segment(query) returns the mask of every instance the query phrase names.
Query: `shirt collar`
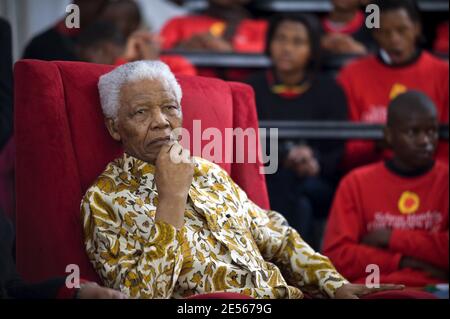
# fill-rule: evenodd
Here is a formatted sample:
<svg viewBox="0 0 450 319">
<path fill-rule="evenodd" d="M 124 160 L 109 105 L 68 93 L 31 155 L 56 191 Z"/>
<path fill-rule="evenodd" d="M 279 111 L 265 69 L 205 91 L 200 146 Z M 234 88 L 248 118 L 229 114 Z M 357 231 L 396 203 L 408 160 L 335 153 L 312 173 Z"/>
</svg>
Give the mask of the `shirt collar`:
<svg viewBox="0 0 450 319">
<path fill-rule="evenodd" d="M 435 165 L 435 161 L 432 162 L 428 165 L 422 168 L 417 169 L 412 171 L 406 171 L 403 169 L 397 166 L 393 160 L 386 160 L 385 163 L 385 167 L 391 172 L 402 177 L 407 178 L 412 178 L 419 177 L 425 175 L 433 169 Z"/>
<path fill-rule="evenodd" d="M 415 64 L 422 56 L 423 51 L 421 49 L 417 49 L 416 53 L 407 61 L 403 63 L 399 64 L 392 64 L 391 60 L 388 54 L 385 50 L 381 49 L 379 49 L 377 56 L 378 60 L 384 65 L 391 68 L 401 68 L 410 66 Z"/>
<path fill-rule="evenodd" d="M 126 153 L 125 152 L 120 160 L 120 165 L 124 171 L 128 173 L 132 176 L 139 179 L 143 177 L 153 176 L 155 171 L 155 166 L 149 163 L 132 156 Z"/>
</svg>

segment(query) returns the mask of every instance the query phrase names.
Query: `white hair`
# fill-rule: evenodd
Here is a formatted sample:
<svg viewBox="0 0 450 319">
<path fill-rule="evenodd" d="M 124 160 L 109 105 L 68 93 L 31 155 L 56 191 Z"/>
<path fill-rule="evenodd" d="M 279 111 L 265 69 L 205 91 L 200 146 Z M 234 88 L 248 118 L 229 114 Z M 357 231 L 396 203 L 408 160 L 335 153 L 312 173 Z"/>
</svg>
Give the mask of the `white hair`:
<svg viewBox="0 0 450 319">
<path fill-rule="evenodd" d="M 173 92 L 179 104 L 181 104 L 182 92 L 181 88 L 174 75 L 166 64 L 160 61 L 138 61 L 125 64 L 118 67 L 112 71 L 103 75 L 99 78 L 98 85 L 102 110 L 105 116 L 109 118 L 116 118 L 120 104 L 120 90 L 124 84 L 145 79 L 156 80 L 160 81 L 165 88 Z"/>
</svg>

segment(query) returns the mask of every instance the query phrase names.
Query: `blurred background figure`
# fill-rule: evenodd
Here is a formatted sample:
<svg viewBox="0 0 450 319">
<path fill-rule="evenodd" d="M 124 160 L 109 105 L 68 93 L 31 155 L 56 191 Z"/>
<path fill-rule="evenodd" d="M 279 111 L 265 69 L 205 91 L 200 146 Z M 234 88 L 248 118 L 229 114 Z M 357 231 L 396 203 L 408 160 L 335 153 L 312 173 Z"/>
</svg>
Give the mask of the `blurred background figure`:
<svg viewBox="0 0 450 319">
<path fill-rule="evenodd" d="M 76 47 L 77 57 L 82 61 L 103 64 L 115 64 L 120 57 L 124 56 L 127 40 L 113 23 L 104 21 L 106 22 L 97 22 L 82 31 L 76 43 Z"/>
<path fill-rule="evenodd" d="M 80 7 L 80 29 L 73 28 L 71 29 L 67 28 L 65 22 L 65 18 L 61 19 L 57 24 L 40 34 L 34 37 L 26 47 L 22 58 L 33 59 L 73 61 L 78 59 L 74 53 L 76 37 L 78 36 L 81 29 L 88 27 L 96 20 L 108 2 L 108 0 L 75 0 L 72 2 Z"/>
<path fill-rule="evenodd" d="M 267 24 L 265 20 L 253 20 L 249 11 L 247 11 L 245 6 L 251 2 L 250 0 L 208 0 L 208 7 L 205 12 L 172 19 L 162 29 L 161 34 L 163 41 L 163 49 L 179 49 L 197 51 L 224 52 L 241 52 L 262 53 L 264 49 L 264 40 Z"/>
<path fill-rule="evenodd" d="M 149 31 L 143 24 L 140 9 L 137 3 L 132 0 L 119 0 L 109 2 L 106 6 L 96 22 L 81 31 L 76 42 L 77 59 L 82 61 L 103 64 L 120 65 L 128 62 L 140 60 L 161 60 L 170 66 L 172 72 L 178 74 L 195 75 L 197 72 L 194 66 L 185 58 L 177 55 L 161 56 L 160 51 L 161 41 L 158 35 Z"/>
<path fill-rule="evenodd" d="M 322 19 L 322 27 L 325 34 L 322 38 L 322 46 L 329 52 L 339 54 L 365 54 L 373 48 L 374 44 L 370 31 L 365 26 L 365 21 L 366 17 L 364 13 L 361 9 L 361 0 L 331 0 L 333 7 L 332 11 Z"/>
<path fill-rule="evenodd" d="M 418 90 L 428 95 L 437 107 L 439 122 L 448 124 L 449 98 L 449 63 L 420 48 L 419 42 L 422 36 L 422 28 L 420 14 L 414 1 L 406 0 L 378 0 L 374 2 L 380 7 L 380 29 L 374 29 L 373 34 L 378 47 L 377 54 L 357 60 L 344 67 L 340 73 L 339 79 L 346 93 L 349 106 L 349 114 L 352 121 L 376 124 L 382 124 L 386 122 L 387 107 L 391 100 L 400 94 L 410 90 Z M 376 143 L 365 141 L 352 141 L 348 143 L 346 153 L 346 166 L 350 168 L 376 161 L 393 155 L 386 149 L 385 141 L 381 140 Z M 448 163 L 448 142 L 441 142 L 437 152 L 437 157 Z"/>
<path fill-rule="evenodd" d="M 255 90 L 258 115 L 260 120 L 301 121 L 343 121 L 347 119 L 345 94 L 332 77 L 320 73 L 320 37 L 317 28 L 317 22 L 312 16 L 287 14 L 273 17 L 268 30 L 266 52 L 273 62 L 273 68 L 254 75 L 247 81 Z M 272 208 L 284 214 L 292 226 L 302 232 L 302 237 L 317 250 L 319 248 L 323 224 L 326 219 L 333 195 L 334 184 L 339 176 L 338 167 L 343 151 L 343 143 L 330 141 L 284 140 L 280 148 L 280 161 L 282 165 L 275 174 L 266 176 Z"/>
<path fill-rule="evenodd" d="M 137 0 L 137 2 L 140 6 L 143 18 L 147 24 L 147 25 L 151 27 L 152 31 L 159 33 L 164 25 L 171 19 L 180 16 L 186 15 L 190 12 L 185 8 L 183 7 L 184 1 L 171 0 Z"/>
</svg>

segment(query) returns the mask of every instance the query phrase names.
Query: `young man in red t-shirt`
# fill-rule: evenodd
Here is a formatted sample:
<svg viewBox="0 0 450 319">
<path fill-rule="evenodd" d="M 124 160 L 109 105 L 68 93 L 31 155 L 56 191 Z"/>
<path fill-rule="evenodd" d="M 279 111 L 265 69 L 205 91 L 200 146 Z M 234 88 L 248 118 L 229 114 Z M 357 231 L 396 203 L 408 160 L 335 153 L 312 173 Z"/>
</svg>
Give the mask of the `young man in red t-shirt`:
<svg viewBox="0 0 450 319">
<path fill-rule="evenodd" d="M 326 255 L 330 257 L 337 269 L 352 282 L 365 282 L 368 275 L 367 271 L 374 271 L 369 265 L 376 265 L 380 272 L 380 283 L 399 283 L 415 287 L 448 282 L 449 262 L 449 239 L 448 224 L 449 202 L 449 180 L 448 165 L 433 159 L 438 139 L 438 121 L 437 113 L 432 101 L 422 93 L 415 91 L 410 91 L 395 98 L 388 108 L 388 122 L 385 131 L 386 139 L 394 154 L 392 159 L 358 168 L 350 173 L 342 180 L 335 196 L 326 231 L 323 250 Z"/>
<path fill-rule="evenodd" d="M 401 0 L 382 0 L 374 2 L 380 7 L 380 29 L 374 29 L 373 35 L 379 47 L 379 54 L 360 59 L 350 64 L 341 71 L 339 78 L 348 98 L 350 120 L 358 122 L 375 123 L 385 123 L 387 106 L 391 100 L 399 94 L 409 90 L 420 90 L 429 96 L 437 107 L 438 119 L 441 123 L 448 123 L 449 93 L 449 67 L 448 63 L 418 48 L 418 42 L 421 32 L 420 19 L 418 11 L 411 1 Z M 364 141 L 353 141 L 348 143 L 345 162 L 348 169 L 379 160 L 386 157 L 381 143 L 375 143 Z M 442 143 L 438 150 L 438 158 L 448 162 L 448 143 Z"/>
</svg>

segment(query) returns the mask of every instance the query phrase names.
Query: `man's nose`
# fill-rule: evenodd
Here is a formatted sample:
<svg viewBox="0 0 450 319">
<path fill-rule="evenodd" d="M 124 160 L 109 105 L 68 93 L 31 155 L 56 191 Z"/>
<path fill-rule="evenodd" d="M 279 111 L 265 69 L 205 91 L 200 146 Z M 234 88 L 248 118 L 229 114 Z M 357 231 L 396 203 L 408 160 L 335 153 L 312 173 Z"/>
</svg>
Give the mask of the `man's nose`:
<svg viewBox="0 0 450 319">
<path fill-rule="evenodd" d="M 170 126 L 169 121 L 168 121 L 166 116 L 160 111 L 156 111 L 152 113 L 150 126 L 152 130 L 160 129 L 164 129 Z"/>
<path fill-rule="evenodd" d="M 391 46 L 396 47 L 401 43 L 402 39 L 401 33 L 394 31 L 389 34 L 389 42 Z"/>
<path fill-rule="evenodd" d="M 431 136 L 426 132 L 420 132 L 418 136 L 417 143 L 420 145 L 426 145 L 431 143 Z"/>
</svg>

